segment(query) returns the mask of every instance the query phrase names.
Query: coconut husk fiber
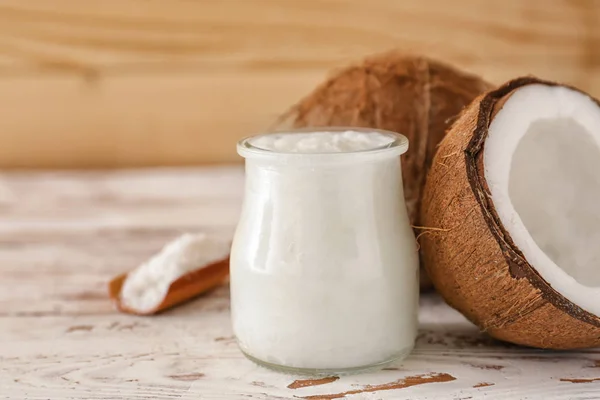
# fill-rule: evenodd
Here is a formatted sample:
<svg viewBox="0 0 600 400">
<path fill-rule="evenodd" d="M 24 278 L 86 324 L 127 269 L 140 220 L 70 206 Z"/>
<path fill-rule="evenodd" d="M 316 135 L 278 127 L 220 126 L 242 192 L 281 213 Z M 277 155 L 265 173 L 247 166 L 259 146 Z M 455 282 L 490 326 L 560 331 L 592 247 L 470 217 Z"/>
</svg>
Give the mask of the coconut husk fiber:
<svg viewBox="0 0 600 400">
<path fill-rule="evenodd" d="M 496 112 L 513 90 L 531 84 L 557 85 L 556 83 L 527 77 L 514 80 L 476 99 L 463 113 L 447 134 L 434 158 L 424 190 L 421 211 L 422 224 L 434 228 L 420 237 L 424 264 L 437 290 L 448 303 L 493 337 L 513 343 L 541 348 L 565 349 L 600 346 L 600 319 L 571 302 L 553 289 L 536 271 L 513 242 L 509 233 L 503 227 L 496 212 L 483 171 L 483 150 L 488 133 L 488 128 Z"/>
<path fill-rule="evenodd" d="M 492 88 L 491 84 L 474 75 L 459 70 L 442 62 L 421 56 L 407 55 L 396 51 L 371 56 L 358 63 L 339 70 L 291 109 L 284 117 L 294 127 L 313 127 L 344 126 L 367 127 L 389 130 L 403 134 L 409 139 L 409 150 L 402 158 L 404 193 L 410 220 L 414 227 L 422 226 L 419 215 L 420 200 L 426 174 L 430 166 L 438 144 L 455 116 L 478 95 Z M 430 287 L 428 278 L 421 273 L 421 288 Z"/>
</svg>

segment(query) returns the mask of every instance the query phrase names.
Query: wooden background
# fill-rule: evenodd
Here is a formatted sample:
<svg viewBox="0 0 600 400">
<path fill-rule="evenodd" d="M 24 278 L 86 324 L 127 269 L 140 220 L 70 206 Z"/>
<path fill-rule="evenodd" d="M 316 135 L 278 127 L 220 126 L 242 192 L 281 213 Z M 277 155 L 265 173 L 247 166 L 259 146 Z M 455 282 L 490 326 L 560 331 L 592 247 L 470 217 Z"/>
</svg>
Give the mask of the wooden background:
<svg viewBox="0 0 600 400">
<path fill-rule="evenodd" d="M 478 0 L 343 0 L 101 0 L 0 0 L 0 167 L 110 167 L 228 162 L 238 160 L 233 145 L 240 137 L 267 129 L 277 116 L 321 81 L 330 69 L 368 54 L 392 48 L 431 55 L 478 73 L 496 83 L 527 73 L 567 82 L 600 96 L 600 2 L 593 0 L 482 1 Z"/>
</svg>

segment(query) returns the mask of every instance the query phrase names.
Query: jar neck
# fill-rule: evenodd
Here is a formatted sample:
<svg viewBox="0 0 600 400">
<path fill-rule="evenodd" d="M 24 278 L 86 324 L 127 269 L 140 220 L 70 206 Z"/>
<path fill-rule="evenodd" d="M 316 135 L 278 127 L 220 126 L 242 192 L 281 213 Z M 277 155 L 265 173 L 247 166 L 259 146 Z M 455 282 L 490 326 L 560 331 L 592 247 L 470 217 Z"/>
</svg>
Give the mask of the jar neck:
<svg viewBox="0 0 600 400">
<path fill-rule="evenodd" d="M 320 190 L 336 190 L 346 192 L 363 190 L 367 192 L 380 185 L 400 186 L 400 191 L 402 184 L 400 157 L 387 157 L 376 161 L 353 163 L 319 163 L 300 165 L 269 161 L 261 159 L 255 160 L 250 158 L 246 160 L 246 186 L 249 191 L 259 190 L 263 192 L 277 190 L 288 190 L 292 192 Z"/>
<path fill-rule="evenodd" d="M 346 159 L 342 160 L 333 155 L 329 158 L 324 156 L 313 158 L 303 158 L 303 155 L 298 155 L 291 158 L 285 156 L 280 158 L 276 157 L 271 158 L 251 157 L 253 156 L 246 157 L 245 164 L 254 168 L 277 170 L 287 171 L 288 170 L 302 170 L 306 169 L 323 171 L 348 170 L 366 168 L 374 168 L 388 164 L 396 163 L 400 162 L 400 156 L 388 156 L 375 158 L 355 159 Z"/>
</svg>

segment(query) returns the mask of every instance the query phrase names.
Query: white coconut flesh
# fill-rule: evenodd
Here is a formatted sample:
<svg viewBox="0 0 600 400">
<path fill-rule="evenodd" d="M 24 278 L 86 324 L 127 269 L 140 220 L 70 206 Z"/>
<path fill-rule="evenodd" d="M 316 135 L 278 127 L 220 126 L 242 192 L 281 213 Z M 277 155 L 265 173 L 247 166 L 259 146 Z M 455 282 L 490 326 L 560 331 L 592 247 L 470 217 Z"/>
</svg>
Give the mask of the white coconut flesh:
<svg viewBox="0 0 600 400">
<path fill-rule="evenodd" d="M 595 315 L 600 315 L 600 107 L 586 95 L 564 87 L 535 84 L 522 87 L 513 93 L 491 122 L 484 150 L 484 172 L 498 216 L 502 224 L 531 266 L 558 292 L 573 303 Z"/>
</svg>

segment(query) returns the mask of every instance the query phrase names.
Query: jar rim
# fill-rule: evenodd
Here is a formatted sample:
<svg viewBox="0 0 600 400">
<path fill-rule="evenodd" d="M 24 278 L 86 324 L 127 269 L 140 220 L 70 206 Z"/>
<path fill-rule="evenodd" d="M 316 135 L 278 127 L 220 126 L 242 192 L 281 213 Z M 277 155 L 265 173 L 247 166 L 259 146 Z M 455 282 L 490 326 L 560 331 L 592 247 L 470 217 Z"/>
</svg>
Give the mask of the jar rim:
<svg viewBox="0 0 600 400">
<path fill-rule="evenodd" d="M 407 138 L 403 135 L 395 132 L 381 129 L 358 127 L 352 127 L 336 126 L 334 127 L 320 127 L 298 128 L 268 132 L 243 138 L 237 144 L 237 151 L 243 158 L 260 158 L 279 159 L 284 158 L 288 161 L 299 160 L 309 161 L 342 160 L 372 158 L 399 156 L 408 150 L 409 142 Z M 377 146 L 371 148 L 347 151 L 303 152 L 297 152 L 274 150 L 264 148 L 252 145 L 251 141 L 257 138 L 272 135 L 303 133 L 312 133 L 343 132 L 350 131 L 362 133 L 378 133 L 391 138 L 390 142 L 383 145 Z"/>
</svg>

